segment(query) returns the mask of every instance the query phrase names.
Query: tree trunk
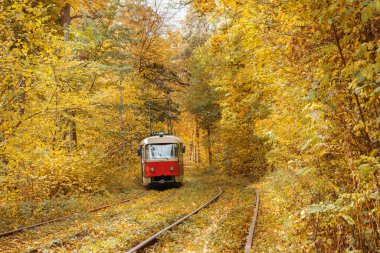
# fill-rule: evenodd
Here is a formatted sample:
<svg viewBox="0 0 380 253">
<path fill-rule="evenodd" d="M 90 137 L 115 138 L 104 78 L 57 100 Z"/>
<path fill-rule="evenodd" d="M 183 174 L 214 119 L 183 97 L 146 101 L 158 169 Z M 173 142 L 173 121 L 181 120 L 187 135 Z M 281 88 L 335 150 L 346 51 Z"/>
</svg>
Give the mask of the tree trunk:
<svg viewBox="0 0 380 253">
<path fill-rule="evenodd" d="M 75 118 L 76 115 L 75 111 L 69 111 L 69 115 L 71 116 L 71 119 L 69 119 L 69 142 L 70 150 L 75 147 L 77 146 L 77 128 Z M 71 12 L 71 6 L 68 2 L 62 9 L 61 24 L 63 26 L 64 32 L 64 39 L 65 41 L 69 41 L 69 31 L 68 31 L 71 21 L 70 10 Z"/>
<path fill-rule="evenodd" d="M 71 5 L 68 3 L 67 2 L 64 8 L 63 6 L 61 20 L 61 24 L 65 29 L 65 23 L 67 27 L 66 29 L 68 28 L 71 22 L 71 15 L 70 17 Z M 66 38 L 65 39 L 66 41 Z"/>
<path fill-rule="evenodd" d="M 70 141 L 71 145 L 75 148 L 77 144 L 77 137 L 76 124 L 75 119 L 76 113 L 75 111 L 71 111 L 71 115 L 72 119 L 70 119 Z"/>
<path fill-rule="evenodd" d="M 190 161 L 193 161 L 194 155 L 193 146 L 193 142 L 190 142 L 189 145 L 189 149 L 188 147 L 189 151 L 187 152 L 187 156 Z"/>
<path fill-rule="evenodd" d="M 212 148 L 211 141 L 211 130 L 209 126 L 206 130 L 207 132 L 207 146 L 208 152 L 209 164 L 210 168 L 212 168 L 213 162 L 212 160 L 213 156 L 211 146 Z"/>
<path fill-rule="evenodd" d="M 196 130 L 195 128 L 196 132 L 195 133 L 196 137 L 195 158 L 196 163 L 199 164 L 201 162 L 200 149 L 200 136 L 198 123 L 196 121 Z"/>
</svg>

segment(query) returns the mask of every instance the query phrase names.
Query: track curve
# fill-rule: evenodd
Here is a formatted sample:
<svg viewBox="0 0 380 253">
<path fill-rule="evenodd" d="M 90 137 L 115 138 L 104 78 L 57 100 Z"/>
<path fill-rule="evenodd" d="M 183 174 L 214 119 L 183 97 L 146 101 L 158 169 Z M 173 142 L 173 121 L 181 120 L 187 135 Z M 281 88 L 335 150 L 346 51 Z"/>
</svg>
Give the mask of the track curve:
<svg viewBox="0 0 380 253">
<path fill-rule="evenodd" d="M 153 235 L 134 247 L 128 251 L 127 252 L 127 253 L 131 253 L 144 248 L 152 243 L 159 236 L 176 226 L 195 214 L 215 201 L 221 196 L 223 192 L 221 188 L 219 186 L 219 192 L 208 201 L 190 213 L 175 222 L 163 229 Z"/>
<path fill-rule="evenodd" d="M 245 247 L 245 253 L 249 253 L 251 252 L 253 236 L 254 236 L 254 232 L 258 214 L 259 206 L 259 193 L 257 189 L 249 186 L 248 185 L 244 185 L 244 187 L 254 190 L 256 199 L 255 204 L 254 215 L 251 224 L 248 235 L 248 238 Z"/>
</svg>

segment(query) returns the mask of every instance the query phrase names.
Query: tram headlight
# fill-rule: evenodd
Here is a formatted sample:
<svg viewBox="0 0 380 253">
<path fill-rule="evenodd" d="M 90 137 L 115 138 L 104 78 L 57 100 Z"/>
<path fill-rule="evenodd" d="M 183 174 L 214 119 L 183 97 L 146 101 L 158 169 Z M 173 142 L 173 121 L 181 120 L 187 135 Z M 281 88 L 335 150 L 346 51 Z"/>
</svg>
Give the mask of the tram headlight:
<svg viewBox="0 0 380 253">
<path fill-rule="evenodd" d="M 150 167 L 150 171 L 153 172 L 156 170 L 152 167 L 151 169 Z"/>
<path fill-rule="evenodd" d="M 170 171 L 174 172 L 172 171 L 174 171 L 174 167 L 170 167 Z"/>
</svg>

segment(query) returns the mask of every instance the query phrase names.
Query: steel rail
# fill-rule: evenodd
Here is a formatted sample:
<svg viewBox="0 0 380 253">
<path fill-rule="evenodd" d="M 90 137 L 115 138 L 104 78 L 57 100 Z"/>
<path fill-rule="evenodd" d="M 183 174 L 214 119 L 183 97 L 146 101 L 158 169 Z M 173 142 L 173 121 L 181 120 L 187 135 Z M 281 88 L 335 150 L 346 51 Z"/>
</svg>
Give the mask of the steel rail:
<svg viewBox="0 0 380 253">
<path fill-rule="evenodd" d="M 21 232 L 25 230 L 34 228 L 42 226 L 48 224 L 56 222 L 86 213 L 91 213 L 114 206 L 122 204 L 141 197 L 147 194 L 149 192 L 147 191 L 140 194 L 121 201 L 107 205 L 102 206 L 97 208 L 82 212 L 75 213 L 70 215 L 64 216 L 54 219 L 32 225 L 27 226 L 23 227 L 13 230 L 0 233 L 0 237 L 2 237 L 10 235 Z"/>
<path fill-rule="evenodd" d="M 159 236 L 176 226 L 181 223 L 188 218 L 197 213 L 201 210 L 209 205 L 213 202 L 217 200 L 222 194 L 223 192 L 221 188 L 219 186 L 219 192 L 207 202 L 199 207 L 197 209 L 178 220 L 167 227 L 161 230 L 145 240 L 128 251 L 127 252 L 127 253 L 131 253 L 136 251 L 142 249 L 148 245 L 153 241 Z"/>
<path fill-rule="evenodd" d="M 256 198 L 255 205 L 254 214 L 251 225 L 249 230 L 248 237 L 245 247 L 245 253 L 249 253 L 251 252 L 253 236 L 254 236 L 254 232 L 258 214 L 259 206 L 259 194 L 258 190 L 252 187 L 247 185 L 242 185 L 245 187 L 251 189 L 255 191 Z"/>
</svg>

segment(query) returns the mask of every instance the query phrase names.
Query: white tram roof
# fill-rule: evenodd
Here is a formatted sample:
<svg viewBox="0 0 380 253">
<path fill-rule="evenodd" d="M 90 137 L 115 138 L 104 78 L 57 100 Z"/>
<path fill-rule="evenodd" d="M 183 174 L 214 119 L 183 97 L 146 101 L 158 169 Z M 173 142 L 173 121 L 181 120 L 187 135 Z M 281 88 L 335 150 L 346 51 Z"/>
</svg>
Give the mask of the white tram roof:
<svg viewBox="0 0 380 253">
<path fill-rule="evenodd" d="M 141 141 L 140 145 L 155 144 L 173 143 L 183 143 L 181 139 L 177 137 L 170 135 L 166 135 L 162 136 L 162 137 L 158 135 L 159 136 L 154 136 L 146 138 L 145 139 Z"/>
</svg>

